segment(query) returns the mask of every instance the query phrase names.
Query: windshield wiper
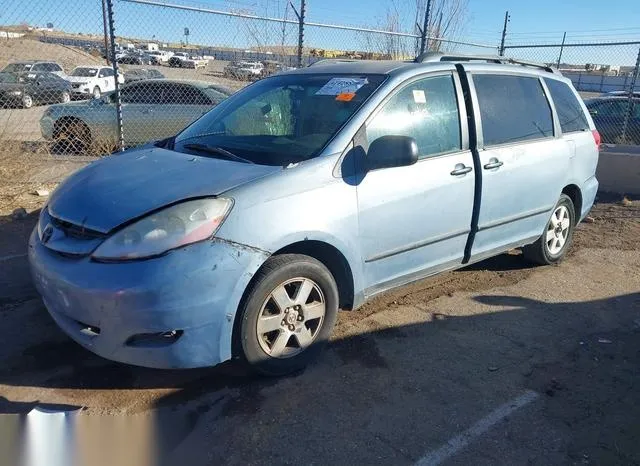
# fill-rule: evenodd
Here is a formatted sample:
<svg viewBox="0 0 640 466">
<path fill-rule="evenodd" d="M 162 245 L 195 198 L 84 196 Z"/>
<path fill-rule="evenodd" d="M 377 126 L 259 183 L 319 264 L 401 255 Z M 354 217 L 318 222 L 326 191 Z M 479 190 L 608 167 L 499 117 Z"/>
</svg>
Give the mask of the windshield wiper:
<svg viewBox="0 0 640 466">
<path fill-rule="evenodd" d="M 203 152 L 214 155 L 222 155 L 228 159 L 237 161 L 245 163 L 254 164 L 254 162 L 239 156 L 221 147 L 209 146 L 202 144 L 193 143 L 182 145 L 185 149 Z"/>
</svg>

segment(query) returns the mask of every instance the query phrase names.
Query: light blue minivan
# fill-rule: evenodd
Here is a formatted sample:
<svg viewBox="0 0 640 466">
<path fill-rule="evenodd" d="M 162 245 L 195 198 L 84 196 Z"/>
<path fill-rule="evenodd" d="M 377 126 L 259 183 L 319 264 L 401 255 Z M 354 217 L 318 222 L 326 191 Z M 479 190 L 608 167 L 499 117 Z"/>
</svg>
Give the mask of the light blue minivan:
<svg viewBox="0 0 640 466">
<path fill-rule="evenodd" d="M 459 57 L 427 53 L 414 62 L 329 60 L 258 81 L 233 95 L 175 137 L 105 158 L 75 173 L 59 186 L 44 208 L 29 243 L 29 257 L 36 286 L 57 325 L 81 345 L 106 358 L 131 364 L 161 368 L 188 368 L 214 365 L 236 357 L 263 374 L 284 374 L 303 368 L 329 338 L 339 309 L 355 309 L 376 294 L 437 273 L 461 267 L 521 246 L 525 257 L 540 264 L 556 263 L 567 254 L 574 228 L 592 207 L 598 186 L 595 176 L 600 139 L 587 110 L 569 81 L 549 67 L 494 57 Z"/>
</svg>

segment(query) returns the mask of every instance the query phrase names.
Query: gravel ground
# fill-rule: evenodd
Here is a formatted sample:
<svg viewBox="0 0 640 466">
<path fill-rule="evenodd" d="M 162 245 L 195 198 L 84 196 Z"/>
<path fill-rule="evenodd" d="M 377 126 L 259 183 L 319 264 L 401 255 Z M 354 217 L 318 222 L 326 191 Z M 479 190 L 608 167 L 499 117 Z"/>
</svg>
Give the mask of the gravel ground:
<svg viewBox="0 0 640 466">
<path fill-rule="evenodd" d="M 89 161 L 34 152 L 17 157 L 6 150 L 0 157 L 0 340 L 0 414 L 24 414 L 36 406 L 82 407 L 82 416 L 133 415 L 146 419 L 167 464 L 412 464 L 451 441 L 501 405 L 531 390 L 538 398 L 480 435 L 463 437 L 474 441 L 449 458 L 449 464 L 640 464 L 640 408 L 640 370 L 640 203 L 602 194 L 592 213 L 593 222 L 579 225 L 572 252 L 563 264 L 552 267 L 530 267 L 515 251 L 458 271 L 443 274 L 380 296 L 357 311 L 341 313 L 331 346 L 316 364 L 297 376 L 279 379 L 256 379 L 231 362 L 212 369 L 184 371 L 159 371 L 114 364 L 89 353 L 68 339 L 52 322 L 32 286 L 25 257 L 26 241 L 45 198 L 32 194 L 37 188 L 52 188 L 71 171 Z M 16 221 L 11 214 L 18 206 L 27 209 L 26 217 Z"/>
</svg>

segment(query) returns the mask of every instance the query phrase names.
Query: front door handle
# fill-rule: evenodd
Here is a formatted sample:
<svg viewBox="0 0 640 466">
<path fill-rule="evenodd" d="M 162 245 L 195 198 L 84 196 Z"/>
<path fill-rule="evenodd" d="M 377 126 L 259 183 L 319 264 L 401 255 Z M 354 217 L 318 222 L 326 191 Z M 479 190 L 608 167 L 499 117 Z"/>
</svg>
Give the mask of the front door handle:
<svg viewBox="0 0 640 466">
<path fill-rule="evenodd" d="M 458 176 L 463 175 L 472 171 L 472 167 L 468 167 L 463 164 L 459 163 L 461 164 L 456 164 L 455 168 L 450 174 L 453 176 Z"/>
<path fill-rule="evenodd" d="M 491 158 L 488 163 L 484 165 L 484 169 L 488 170 L 498 168 L 502 166 L 503 162 L 500 161 L 496 158 Z"/>
</svg>

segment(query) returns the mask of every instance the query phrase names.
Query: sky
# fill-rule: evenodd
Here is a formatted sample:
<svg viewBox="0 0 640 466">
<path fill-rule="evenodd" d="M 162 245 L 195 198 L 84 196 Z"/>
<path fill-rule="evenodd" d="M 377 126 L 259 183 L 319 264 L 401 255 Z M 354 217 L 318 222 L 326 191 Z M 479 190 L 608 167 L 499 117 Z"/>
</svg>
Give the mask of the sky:
<svg viewBox="0 0 640 466">
<path fill-rule="evenodd" d="M 498 46 L 506 10 L 510 12 L 510 21 L 508 25 L 507 44 L 561 43 L 563 32 L 567 31 L 567 43 L 619 40 L 624 41 L 640 41 L 640 0 L 616 0 L 615 7 L 603 8 L 603 1 L 587 0 L 468 0 L 469 9 L 465 26 L 457 38 L 472 42 Z M 289 25 L 284 28 L 278 23 L 255 21 L 134 4 L 121 0 L 114 0 L 116 34 L 175 42 L 184 41 L 183 31 L 185 26 L 190 28 L 189 42 L 195 43 L 246 48 L 257 45 L 284 43 L 295 46 L 297 39 L 297 25 Z M 102 33 L 102 12 L 100 0 L 1 0 L 0 25 L 24 22 L 41 26 L 49 22 L 68 32 Z M 385 14 L 394 1 L 409 7 L 415 0 L 307 0 L 307 20 L 316 22 L 378 27 L 384 22 Z M 290 7 L 285 8 L 286 0 L 162 0 L 171 3 L 202 7 L 226 11 L 258 12 L 269 16 L 295 18 Z M 306 45 L 327 48 L 362 50 L 382 40 L 379 35 L 374 35 L 309 27 L 306 31 Z M 633 65 L 638 51 L 638 45 L 609 47 L 565 48 L 563 61 L 579 63 L 585 62 Z M 507 53 L 527 59 L 541 61 L 555 60 L 560 48 L 511 50 Z M 458 51 L 495 54 L 495 48 L 458 47 Z M 410 27 L 413 23 L 412 15 L 403 15 L 403 26 Z M 413 47 L 414 39 L 398 39 L 407 47 Z M 296 6 L 301 0 L 294 0 Z"/>
</svg>

